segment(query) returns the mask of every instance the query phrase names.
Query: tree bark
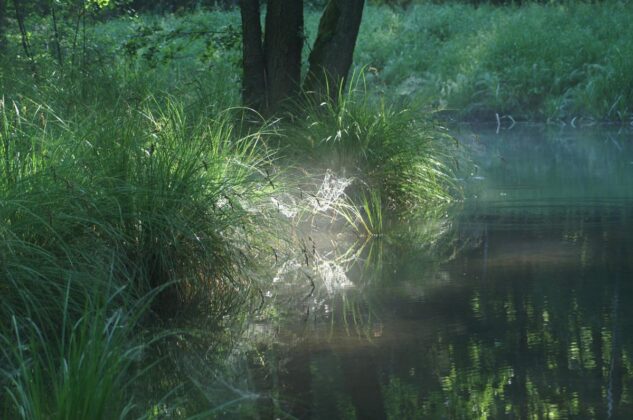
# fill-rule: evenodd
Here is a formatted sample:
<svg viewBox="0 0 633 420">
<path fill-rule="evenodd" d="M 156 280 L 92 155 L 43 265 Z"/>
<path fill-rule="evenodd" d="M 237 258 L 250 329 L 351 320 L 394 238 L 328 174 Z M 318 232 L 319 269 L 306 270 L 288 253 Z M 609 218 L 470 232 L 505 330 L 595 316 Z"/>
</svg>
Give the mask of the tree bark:
<svg viewBox="0 0 633 420">
<path fill-rule="evenodd" d="M 309 68 L 304 87 L 305 91 L 314 91 L 318 94 L 326 95 L 331 99 L 336 100 L 340 89 L 344 87 L 348 73 L 352 63 L 353 55 L 362 17 L 365 0 L 329 0 L 320 20 L 317 38 L 309 58 Z"/>
<path fill-rule="evenodd" d="M 54 38 L 53 42 L 55 51 L 54 58 L 57 60 L 60 67 L 63 67 L 64 61 L 63 55 L 61 47 L 61 39 L 57 21 L 56 6 L 55 1 L 50 1 L 50 10 L 52 21 L 53 32 Z"/>
<path fill-rule="evenodd" d="M 263 110 L 266 106 L 266 93 L 265 64 L 264 53 L 262 43 L 262 30 L 260 20 L 260 4 L 259 0 L 240 0 L 240 8 L 242 24 L 243 38 L 243 66 L 242 95 L 243 105 L 253 108 L 257 110 Z"/>
<path fill-rule="evenodd" d="M 268 0 L 266 19 L 266 28 L 264 42 L 264 47 L 266 66 L 266 87 L 268 94 L 268 108 L 273 111 L 277 110 L 282 101 L 293 96 L 299 91 L 301 72 L 301 56 L 303 44 L 303 0 Z"/>
</svg>

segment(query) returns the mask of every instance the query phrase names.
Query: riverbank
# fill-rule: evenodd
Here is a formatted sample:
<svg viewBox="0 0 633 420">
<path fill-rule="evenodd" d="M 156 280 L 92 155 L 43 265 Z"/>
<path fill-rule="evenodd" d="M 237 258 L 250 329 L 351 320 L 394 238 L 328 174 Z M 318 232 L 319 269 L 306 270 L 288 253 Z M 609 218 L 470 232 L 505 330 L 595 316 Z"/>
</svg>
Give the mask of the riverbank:
<svg viewBox="0 0 633 420">
<path fill-rule="evenodd" d="M 0 417 L 32 419 L 47 418 L 71 419 L 152 418 L 221 415 L 225 394 L 214 394 L 210 401 L 198 378 L 189 377 L 191 364 L 200 360 L 205 372 L 232 369 L 224 363 L 234 349 L 231 340 L 260 309 L 277 263 L 291 252 L 307 252 L 304 238 L 292 234 L 298 222 L 321 217 L 321 223 L 349 227 L 351 236 L 365 238 L 383 233 L 383 220 L 450 201 L 455 190 L 445 149 L 452 141 L 440 127 L 400 106 L 391 106 L 359 88 L 329 106 L 301 102 L 298 113 L 267 121 L 254 112 L 239 108 L 239 49 L 224 35 L 232 30 L 223 25 L 222 38 L 192 39 L 154 27 L 145 37 L 134 31 L 137 20 L 123 18 L 86 28 L 85 35 L 66 25 L 60 33 L 60 54 L 52 54 L 48 22 L 30 16 L 36 30 L 30 39 L 29 57 L 24 57 L 19 35 L 9 35 L 9 53 L 2 58 L 0 113 L 0 378 Z M 236 14 L 201 13 L 194 16 L 207 26 L 211 16 L 221 20 Z M 338 165 L 317 166 L 326 151 L 341 159 Z M 166 17 L 176 24 L 194 25 L 183 17 Z M 164 18 L 146 17 L 143 25 L 149 25 Z M 298 179 L 278 176 L 296 170 Z M 191 406 L 195 395 L 207 404 Z M 231 373 L 225 370 L 218 381 L 228 381 Z"/>
<path fill-rule="evenodd" d="M 535 74 L 542 68 L 531 64 L 549 38 L 529 41 L 536 27 L 561 24 L 571 15 L 576 23 L 595 17 L 613 20 L 609 28 L 619 28 L 628 12 L 614 2 L 610 14 L 597 15 L 593 5 L 502 8 L 420 5 L 403 12 L 369 6 L 358 45 L 354 81 L 337 103 L 297 103 L 302 112 L 267 121 L 251 111 L 238 109 L 241 59 L 238 12 L 213 11 L 163 16 L 130 16 L 82 25 L 64 22 L 53 39 L 48 21 L 31 15 L 28 58 L 17 31 L 9 32 L 9 46 L 2 57 L 0 117 L 0 368 L 0 418 L 89 418 L 187 416 L 200 413 L 188 404 L 192 393 L 201 393 L 205 415 L 220 415 L 232 392 L 217 395 L 196 377 L 178 376 L 174 370 L 194 366 L 217 367 L 218 383 L 232 391 L 230 367 L 215 362 L 232 354 L 231 331 L 239 331 L 254 314 L 274 319 L 280 307 L 262 306 L 283 264 L 291 260 L 310 267 L 295 271 L 303 284 L 302 294 L 314 298 L 316 274 L 341 283 L 359 255 L 380 253 L 380 246 L 365 245 L 374 237 L 422 246 L 443 241 L 447 218 L 444 206 L 461 194 L 455 156 L 463 151 L 436 119 L 443 113 L 462 119 L 552 119 L 589 123 L 604 119 L 630 122 L 630 94 L 627 56 L 615 65 L 605 43 L 624 48 L 630 29 L 623 27 L 618 37 L 594 36 L 600 25 L 586 29 L 596 44 L 567 67 L 549 69 L 534 80 L 525 77 L 525 65 Z M 349 241 L 349 237 L 361 240 L 357 250 L 319 250 L 314 242 Z M 603 86 L 582 108 L 575 90 L 588 85 Z M 606 78 L 587 62 L 599 58 L 601 49 L 609 52 L 601 66 L 614 66 Z M 558 94 L 574 99 L 551 114 L 547 106 Z M 563 51 L 583 37 L 568 23 L 568 43 L 555 47 Z M 391 236 L 390 222 L 399 225 L 416 219 L 416 227 Z M 298 225 L 319 226 L 321 236 L 295 233 Z M 317 13 L 307 15 L 306 36 L 316 34 Z M 544 68 L 558 56 L 552 51 L 536 61 Z M 561 90 L 545 87 L 552 75 L 561 78 Z M 565 72 L 580 67 L 579 82 L 570 82 Z M 492 74 L 490 84 L 479 94 L 484 74 Z M 515 27 L 523 28 L 523 44 L 517 44 Z M 546 90 L 530 93 L 537 85 Z M 258 398 L 245 392 L 243 399 Z"/>
<path fill-rule="evenodd" d="M 436 112 L 451 120 L 493 122 L 498 118 L 520 121 L 592 124 L 599 122 L 633 123 L 633 78 L 629 69 L 633 67 L 633 58 L 627 52 L 633 40 L 633 10 L 627 2 L 610 0 L 594 4 L 581 2 L 503 6 L 452 4 L 432 4 L 414 5 L 404 10 L 368 5 L 365 11 L 355 53 L 355 74 L 362 75 L 364 85 L 369 92 L 409 106 Z M 141 89 L 171 93 L 181 98 L 225 108 L 239 103 L 241 52 L 240 16 L 237 10 L 200 11 L 180 14 L 124 16 L 87 26 L 88 44 L 79 49 L 70 29 L 60 43 L 76 62 L 84 60 L 88 48 L 89 60 L 117 68 L 135 94 Z M 42 63 L 55 61 L 48 31 L 33 31 L 30 36 L 34 59 Z M 306 42 L 310 45 L 316 34 L 320 12 L 307 10 L 305 29 Z M 14 34 L 10 56 L 21 55 L 19 38 Z M 31 24 L 43 28 L 47 22 Z M 307 66 L 307 49 L 303 60 Z"/>
<path fill-rule="evenodd" d="M 626 53 L 633 40 L 633 30 L 629 24 L 633 17 L 633 11 L 625 1 L 607 1 L 596 4 L 580 2 L 502 6 L 451 4 L 437 5 L 433 4 L 415 5 L 404 10 L 370 5 L 366 8 L 355 54 L 355 72 L 362 75 L 369 91 L 399 102 L 412 103 L 417 107 L 439 112 L 453 120 L 490 122 L 505 116 L 516 121 L 582 123 L 610 122 L 633 123 L 633 78 L 629 70 L 633 65 L 631 55 Z M 205 57 L 199 63 L 212 64 L 212 71 L 223 76 L 240 72 L 239 15 L 236 11 L 223 12 L 200 12 L 193 15 L 158 17 L 140 17 L 133 35 L 128 32 L 135 26 L 112 22 L 102 27 L 102 31 L 119 30 L 138 57 L 157 63 L 176 57 Z M 308 12 L 306 16 L 306 38 L 309 45 L 317 30 L 319 12 Z M 188 32 L 203 33 L 211 28 L 221 29 L 212 38 L 214 45 L 182 35 Z M 169 41 L 151 52 L 143 42 L 157 39 Z M 232 78 L 232 97 L 238 97 L 239 79 Z M 223 61 L 213 59 L 218 53 L 224 57 Z"/>
</svg>

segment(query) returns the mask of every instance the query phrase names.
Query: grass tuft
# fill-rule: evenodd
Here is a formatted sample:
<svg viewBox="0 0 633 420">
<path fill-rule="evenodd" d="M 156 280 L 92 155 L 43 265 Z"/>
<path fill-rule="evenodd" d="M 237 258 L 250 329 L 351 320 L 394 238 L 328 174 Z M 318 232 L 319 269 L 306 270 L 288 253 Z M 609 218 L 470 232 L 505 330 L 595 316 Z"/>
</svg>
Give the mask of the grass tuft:
<svg viewBox="0 0 633 420">
<path fill-rule="evenodd" d="M 320 167 L 324 165 L 345 177 L 357 179 L 345 192 L 353 205 L 362 210 L 361 222 L 367 230 L 375 234 L 382 232 L 384 215 L 388 214 L 401 216 L 422 211 L 439 203 L 448 203 L 456 197 L 457 190 L 453 175 L 451 154 L 455 149 L 456 143 L 445 129 L 432 121 L 425 115 L 403 106 L 389 105 L 383 100 L 372 98 L 362 87 L 363 78 L 359 77 L 351 83 L 346 92 L 341 92 L 336 101 L 319 102 L 308 94 L 302 108 L 306 111 L 302 118 L 294 121 L 284 131 L 289 152 L 308 156 L 311 161 L 306 166 Z"/>
</svg>

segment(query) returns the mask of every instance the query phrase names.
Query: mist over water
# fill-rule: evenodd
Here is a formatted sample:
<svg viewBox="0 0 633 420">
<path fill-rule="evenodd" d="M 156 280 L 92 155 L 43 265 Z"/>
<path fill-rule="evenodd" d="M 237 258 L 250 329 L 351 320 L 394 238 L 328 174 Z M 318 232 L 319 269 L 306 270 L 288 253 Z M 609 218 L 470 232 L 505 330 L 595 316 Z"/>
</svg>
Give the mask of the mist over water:
<svg viewBox="0 0 633 420">
<path fill-rule="evenodd" d="M 633 133 L 612 128 L 561 129 L 543 126 L 517 126 L 510 130 L 465 127 L 455 134 L 471 153 L 473 162 L 463 176 L 466 200 L 449 214 L 433 222 L 409 222 L 391 230 L 399 233 L 347 247 L 354 250 L 345 255 L 324 232 L 308 232 L 313 258 L 312 279 L 299 273 L 304 262 L 287 263 L 276 279 L 276 316 L 255 326 L 269 338 L 265 353 L 268 362 L 251 366 L 256 391 L 265 396 L 258 405 L 258 414 L 307 418 L 463 418 L 533 417 L 628 418 L 633 415 L 633 307 L 627 304 L 633 297 Z"/>
</svg>

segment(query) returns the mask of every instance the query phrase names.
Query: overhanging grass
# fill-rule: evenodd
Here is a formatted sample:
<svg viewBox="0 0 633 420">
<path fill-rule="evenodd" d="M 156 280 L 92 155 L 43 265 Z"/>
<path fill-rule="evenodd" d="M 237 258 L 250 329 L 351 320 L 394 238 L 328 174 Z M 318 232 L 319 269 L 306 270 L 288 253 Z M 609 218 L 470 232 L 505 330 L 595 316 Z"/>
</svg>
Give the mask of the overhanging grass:
<svg viewBox="0 0 633 420">
<path fill-rule="evenodd" d="M 48 108 L 27 100 L 11 102 L 6 99 L 0 107 L 0 266 L 0 333 L 5 351 L 0 358 L 2 395 L 0 411 L 10 418 L 111 418 L 125 415 L 131 406 L 124 386 L 131 377 L 132 354 L 137 352 L 139 343 L 130 338 L 140 327 L 138 320 L 149 311 L 132 309 L 149 294 L 155 295 L 150 311 L 165 319 L 190 310 L 205 317 L 210 328 L 228 314 L 233 313 L 257 291 L 250 269 L 249 253 L 266 237 L 261 202 L 267 198 L 271 187 L 264 170 L 271 156 L 261 144 L 259 131 L 240 136 L 229 112 L 191 121 L 177 101 L 147 101 L 142 107 L 107 110 L 86 108 L 86 114 L 65 121 Z"/>
</svg>

